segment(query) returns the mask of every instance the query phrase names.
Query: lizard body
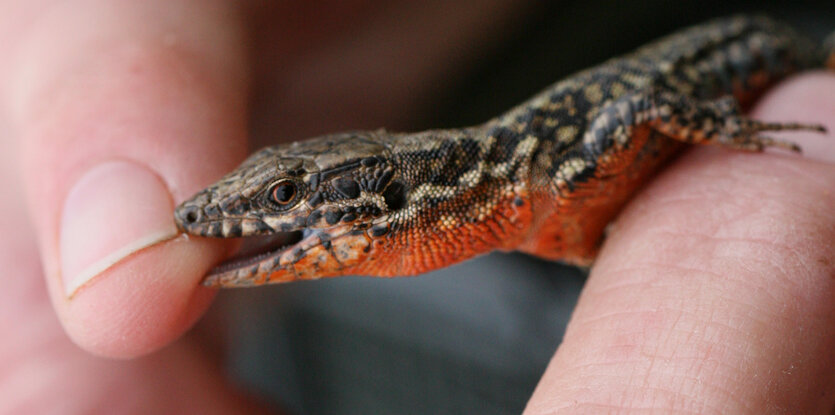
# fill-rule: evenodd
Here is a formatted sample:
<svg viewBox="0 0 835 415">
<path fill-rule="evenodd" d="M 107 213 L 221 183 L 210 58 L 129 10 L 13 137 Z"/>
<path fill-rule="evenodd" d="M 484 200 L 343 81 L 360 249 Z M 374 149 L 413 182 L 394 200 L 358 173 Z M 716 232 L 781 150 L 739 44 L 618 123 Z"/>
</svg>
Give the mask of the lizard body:
<svg viewBox="0 0 835 415">
<path fill-rule="evenodd" d="M 823 131 L 822 127 L 792 123 L 765 123 L 742 117 L 740 108 L 747 108 L 769 85 L 801 69 L 822 65 L 827 54 L 791 29 L 767 18 L 738 16 L 720 19 L 676 33 L 635 51 L 569 77 L 500 116 L 476 127 L 408 133 L 368 131 L 341 133 L 259 150 L 226 177 L 179 206 L 174 214 L 179 228 L 187 233 L 212 237 L 249 237 L 268 234 L 277 243 L 264 252 L 221 264 L 204 280 L 207 285 L 242 286 L 347 275 L 396 276 L 424 273 L 494 250 L 518 250 L 546 258 L 587 266 L 593 260 L 608 224 L 639 186 L 686 143 L 709 144 L 756 152 L 770 146 L 799 150 L 794 144 L 775 140 L 761 134 L 768 131 L 809 129 Z"/>
</svg>

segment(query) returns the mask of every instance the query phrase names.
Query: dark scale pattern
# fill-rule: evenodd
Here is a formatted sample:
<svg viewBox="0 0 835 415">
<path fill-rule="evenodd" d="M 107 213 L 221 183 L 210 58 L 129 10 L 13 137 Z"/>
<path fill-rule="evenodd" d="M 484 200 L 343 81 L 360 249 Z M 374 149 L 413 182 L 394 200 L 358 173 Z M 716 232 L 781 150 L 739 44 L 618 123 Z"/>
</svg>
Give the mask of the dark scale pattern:
<svg viewBox="0 0 835 415">
<path fill-rule="evenodd" d="M 763 17 L 736 16 L 689 28 L 559 82 L 522 104 L 480 126 L 406 134 L 374 131 L 340 133 L 258 151 L 230 174 L 179 207 L 175 215 L 180 229 L 203 236 L 228 237 L 273 233 L 302 234 L 301 239 L 248 262 L 223 266 L 206 279 L 208 285 L 239 286 L 356 274 L 384 276 L 411 275 L 442 267 L 496 249 L 515 250 L 578 264 L 589 264 L 595 255 L 606 225 L 647 178 L 685 143 L 718 145 L 737 150 L 759 151 L 770 145 L 798 151 L 795 145 L 761 136 L 760 132 L 822 128 L 792 123 L 762 123 L 745 118 L 741 112 L 771 84 L 795 71 L 825 62 L 824 51 L 786 26 Z M 299 184 L 294 200 L 279 209 L 268 200 L 269 190 L 283 179 Z M 829 54 L 830 65 L 835 66 L 835 54 Z"/>
</svg>

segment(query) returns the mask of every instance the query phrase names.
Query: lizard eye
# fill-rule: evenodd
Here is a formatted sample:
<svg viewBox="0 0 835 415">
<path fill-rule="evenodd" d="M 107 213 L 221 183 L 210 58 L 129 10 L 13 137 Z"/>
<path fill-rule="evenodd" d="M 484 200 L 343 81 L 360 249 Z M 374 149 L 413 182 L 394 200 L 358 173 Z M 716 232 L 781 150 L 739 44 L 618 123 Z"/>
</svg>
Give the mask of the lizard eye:
<svg viewBox="0 0 835 415">
<path fill-rule="evenodd" d="M 272 201 L 282 206 L 288 205 L 296 199 L 297 191 L 296 184 L 289 180 L 283 180 L 274 185 L 270 193 L 271 195 Z"/>
</svg>

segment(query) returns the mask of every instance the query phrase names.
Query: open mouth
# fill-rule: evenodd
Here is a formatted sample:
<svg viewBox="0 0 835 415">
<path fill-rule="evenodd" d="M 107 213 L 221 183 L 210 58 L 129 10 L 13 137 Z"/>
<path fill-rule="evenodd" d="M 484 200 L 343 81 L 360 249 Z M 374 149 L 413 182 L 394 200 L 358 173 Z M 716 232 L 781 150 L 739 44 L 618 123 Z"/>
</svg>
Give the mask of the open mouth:
<svg viewBox="0 0 835 415">
<path fill-rule="evenodd" d="M 292 232 L 280 232 L 275 234 L 243 237 L 241 246 L 233 256 L 214 267 L 208 272 L 208 276 L 222 274 L 239 269 L 255 265 L 267 259 L 275 256 L 302 241 L 306 235 L 304 231 L 294 231 Z"/>
</svg>

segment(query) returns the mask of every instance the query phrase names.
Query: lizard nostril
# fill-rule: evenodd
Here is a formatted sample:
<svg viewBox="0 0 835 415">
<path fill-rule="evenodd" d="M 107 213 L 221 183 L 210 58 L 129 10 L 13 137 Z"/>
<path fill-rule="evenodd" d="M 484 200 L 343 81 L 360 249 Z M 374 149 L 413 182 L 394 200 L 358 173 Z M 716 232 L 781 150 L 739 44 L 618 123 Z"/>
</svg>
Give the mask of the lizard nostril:
<svg viewBox="0 0 835 415">
<path fill-rule="evenodd" d="M 182 217 L 184 224 L 188 225 L 192 225 L 198 222 L 201 216 L 200 211 L 197 207 L 192 206 L 185 209 L 182 213 Z"/>
</svg>

